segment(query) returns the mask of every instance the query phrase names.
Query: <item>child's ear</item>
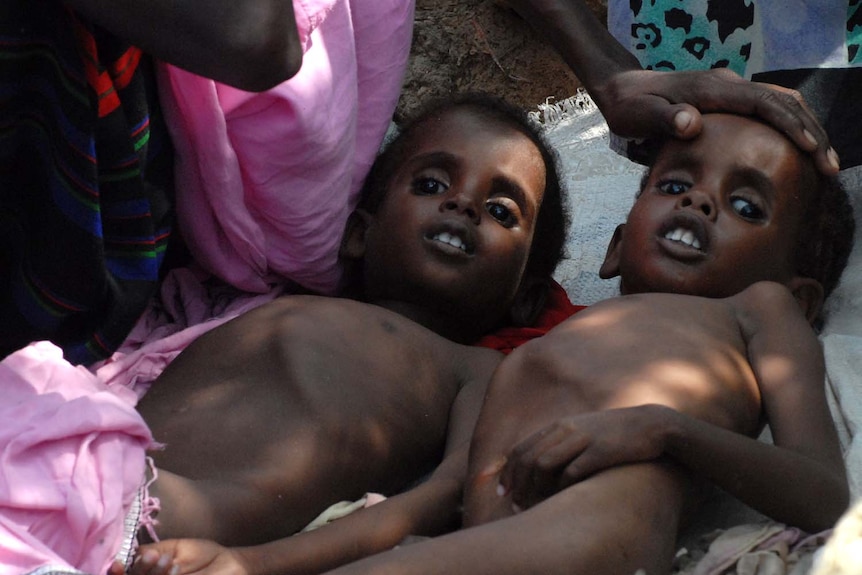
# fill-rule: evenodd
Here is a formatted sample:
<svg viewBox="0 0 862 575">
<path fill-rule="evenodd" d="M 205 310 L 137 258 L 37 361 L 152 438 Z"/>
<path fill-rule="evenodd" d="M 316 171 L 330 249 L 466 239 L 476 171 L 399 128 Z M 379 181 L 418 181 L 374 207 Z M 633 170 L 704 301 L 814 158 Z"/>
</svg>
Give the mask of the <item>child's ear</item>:
<svg viewBox="0 0 862 575">
<path fill-rule="evenodd" d="M 619 267 L 620 253 L 623 240 L 624 224 L 620 224 L 616 228 L 608 246 L 605 258 L 599 270 L 599 276 L 603 279 L 609 279 L 619 275 Z"/>
<path fill-rule="evenodd" d="M 364 258 L 366 233 L 373 217 L 370 213 L 362 209 L 356 209 L 349 215 L 342 238 L 339 251 L 339 257 L 345 259 L 359 259 Z"/>
<path fill-rule="evenodd" d="M 787 285 L 809 322 L 813 325 L 818 320 L 824 301 L 824 291 L 820 282 L 812 278 L 800 276 L 795 276 Z"/>
<path fill-rule="evenodd" d="M 531 276 L 526 276 L 522 281 L 514 300 L 511 311 L 511 317 L 513 325 L 519 327 L 533 326 L 544 308 L 547 301 L 550 287 L 550 283 L 548 279 L 542 279 Z"/>
</svg>

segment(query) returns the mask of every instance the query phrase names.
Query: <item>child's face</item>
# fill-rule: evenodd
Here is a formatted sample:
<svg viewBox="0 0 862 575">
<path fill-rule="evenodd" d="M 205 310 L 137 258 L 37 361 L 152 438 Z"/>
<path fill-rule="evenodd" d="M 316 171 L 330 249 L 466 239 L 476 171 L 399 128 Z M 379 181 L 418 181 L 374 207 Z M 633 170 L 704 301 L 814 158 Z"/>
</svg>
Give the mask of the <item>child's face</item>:
<svg viewBox="0 0 862 575">
<path fill-rule="evenodd" d="M 654 164 L 646 185 L 631 211 L 622 235 L 622 244 L 619 248 L 619 269 L 623 293 L 662 291 L 717 297 L 733 295 L 756 281 L 769 280 L 785 283 L 795 276 L 794 254 L 797 231 L 803 223 L 801 190 L 804 173 L 804 159 L 795 146 L 779 133 L 762 124 L 743 117 L 724 115 L 706 115 L 702 135 L 690 142 L 673 141 L 665 145 Z"/>
<path fill-rule="evenodd" d="M 545 188 L 545 166 L 540 152 L 528 137 L 510 126 L 478 116 L 468 108 L 455 108 L 436 118 L 424 122 L 411 132 L 401 162 L 390 179 L 385 198 L 367 231 L 364 264 L 367 295 L 374 299 L 406 300 L 426 306 L 430 301 L 496 322 L 509 310 L 520 283 L 530 250 L 534 226 Z"/>
</svg>

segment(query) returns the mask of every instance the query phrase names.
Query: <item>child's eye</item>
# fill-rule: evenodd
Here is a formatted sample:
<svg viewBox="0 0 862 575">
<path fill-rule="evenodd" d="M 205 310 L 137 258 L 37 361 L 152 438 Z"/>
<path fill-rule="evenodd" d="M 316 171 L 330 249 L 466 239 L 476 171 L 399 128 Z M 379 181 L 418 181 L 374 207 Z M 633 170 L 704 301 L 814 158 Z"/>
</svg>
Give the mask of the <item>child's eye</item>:
<svg viewBox="0 0 862 575">
<path fill-rule="evenodd" d="M 445 192 L 449 186 L 432 177 L 419 177 L 412 181 L 411 186 L 415 193 L 422 195 L 436 195 Z"/>
<path fill-rule="evenodd" d="M 762 220 L 766 217 L 764 211 L 754 202 L 743 197 L 736 196 L 731 198 L 731 205 L 734 211 L 742 217 L 742 218 L 750 220 Z"/>
<path fill-rule="evenodd" d="M 660 182 L 657 187 L 664 193 L 671 195 L 679 195 L 685 193 L 690 188 L 690 184 L 674 180 L 669 180 Z"/>
<path fill-rule="evenodd" d="M 490 216 L 506 227 L 512 227 L 516 222 L 516 216 L 510 208 L 504 204 L 496 201 L 490 201 L 486 203 L 486 209 Z"/>
</svg>

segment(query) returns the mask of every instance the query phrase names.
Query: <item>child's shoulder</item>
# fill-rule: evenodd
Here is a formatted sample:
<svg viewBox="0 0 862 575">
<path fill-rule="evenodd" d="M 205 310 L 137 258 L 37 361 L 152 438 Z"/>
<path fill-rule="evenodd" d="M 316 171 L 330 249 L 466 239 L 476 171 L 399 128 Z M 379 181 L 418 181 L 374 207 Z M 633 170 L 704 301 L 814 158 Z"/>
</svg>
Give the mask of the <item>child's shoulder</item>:
<svg viewBox="0 0 862 575">
<path fill-rule="evenodd" d="M 789 306 L 797 307 L 793 293 L 786 285 L 772 281 L 760 281 L 752 284 L 733 296 L 725 299 L 735 306 L 750 309 L 765 311 L 779 311 Z"/>
<path fill-rule="evenodd" d="M 797 332 L 803 331 L 793 327 L 813 321 L 819 310 L 819 305 L 812 311 L 808 295 L 804 293 L 795 293 L 786 285 L 770 281 L 761 281 L 751 285 L 737 294 L 724 300 L 731 305 L 744 332 L 749 334 L 762 331 L 766 327 L 784 326 L 779 329 L 791 329 Z M 804 290 L 807 288 L 803 287 L 796 290 Z"/>
</svg>

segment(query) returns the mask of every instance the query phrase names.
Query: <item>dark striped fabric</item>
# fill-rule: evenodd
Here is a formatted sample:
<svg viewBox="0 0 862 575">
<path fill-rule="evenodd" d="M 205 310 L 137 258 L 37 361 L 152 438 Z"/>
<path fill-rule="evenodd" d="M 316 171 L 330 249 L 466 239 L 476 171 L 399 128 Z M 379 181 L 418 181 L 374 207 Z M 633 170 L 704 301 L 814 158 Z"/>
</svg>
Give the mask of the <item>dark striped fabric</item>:
<svg viewBox="0 0 862 575">
<path fill-rule="evenodd" d="M 34 340 L 49 339 L 64 349 L 67 360 L 85 365 L 107 356 L 123 342 L 154 291 L 167 242 L 172 214 L 172 152 L 158 110 L 151 63 L 140 52 L 84 21 L 55 0 L 4 0 L 0 5 L 0 355 L 4 356 Z"/>
</svg>

